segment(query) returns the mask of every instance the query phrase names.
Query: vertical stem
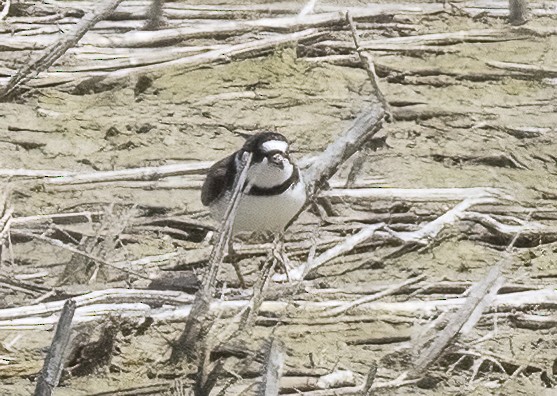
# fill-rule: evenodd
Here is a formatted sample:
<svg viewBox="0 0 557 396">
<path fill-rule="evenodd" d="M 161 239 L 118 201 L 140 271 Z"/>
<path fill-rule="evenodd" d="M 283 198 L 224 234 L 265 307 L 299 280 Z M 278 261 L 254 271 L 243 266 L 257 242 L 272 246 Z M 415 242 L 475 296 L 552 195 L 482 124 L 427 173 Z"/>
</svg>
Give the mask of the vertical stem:
<svg viewBox="0 0 557 396">
<path fill-rule="evenodd" d="M 150 6 L 147 14 L 148 18 L 143 28 L 145 30 L 155 30 L 159 28 L 162 24 L 163 11 L 163 7 L 165 0 L 153 0 Z"/>
<path fill-rule="evenodd" d="M 50 348 L 45 359 L 43 368 L 37 382 L 34 396 L 49 396 L 53 394 L 54 389 L 58 384 L 62 372 L 66 349 L 69 343 L 71 331 L 71 325 L 76 308 L 76 304 L 74 300 L 68 299 L 62 310 Z"/>
<path fill-rule="evenodd" d="M 526 23 L 528 19 L 528 0 L 509 0 L 509 22 L 513 25 L 521 25 Z"/>
</svg>

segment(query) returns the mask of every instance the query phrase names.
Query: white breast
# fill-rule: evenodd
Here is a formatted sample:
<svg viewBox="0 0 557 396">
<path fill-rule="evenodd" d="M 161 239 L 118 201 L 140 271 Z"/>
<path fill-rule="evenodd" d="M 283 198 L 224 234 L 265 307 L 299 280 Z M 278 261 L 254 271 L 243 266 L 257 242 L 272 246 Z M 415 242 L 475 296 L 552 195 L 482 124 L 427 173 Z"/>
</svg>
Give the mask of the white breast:
<svg viewBox="0 0 557 396">
<path fill-rule="evenodd" d="M 236 215 L 233 230 L 233 234 L 244 232 L 261 232 L 265 231 L 276 232 L 281 232 L 291 220 L 302 208 L 306 200 L 305 184 L 301 180 L 279 195 L 266 196 L 244 195 L 241 198 Z M 213 217 L 221 222 L 228 204 L 229 196 L 225 196 L 210 207 Z"/>
</svg>

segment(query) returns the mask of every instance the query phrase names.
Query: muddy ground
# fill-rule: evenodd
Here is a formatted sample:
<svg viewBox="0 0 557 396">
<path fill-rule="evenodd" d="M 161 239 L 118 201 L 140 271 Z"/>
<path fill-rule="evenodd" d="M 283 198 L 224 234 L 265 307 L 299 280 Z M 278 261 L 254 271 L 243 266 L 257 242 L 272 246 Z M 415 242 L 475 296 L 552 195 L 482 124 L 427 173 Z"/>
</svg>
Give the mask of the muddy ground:
<svg viewBox="0 0 557 396">
<path fill-rule="evenodd" d="M 0 104 L 0 168 L 94 172 L 189 162 L 218 160 L 241 146 L 245 135 L 261 130 L 277 130 L 291 139 L 295 159 L 324 150 L 372 100 L 372 88 L 364 69 L 312 61 L 294 44 L 281 47 L 266 56 L 157 76 L 140 90 L 135 81 L 96 93 L 77 94 L 57 87 L 32 90 L 13 101 Z M 538 222 L 556 231 L 557 207 L 557 93 L 555 80 L 544 75 L 459 78 L 471 74 L 492 72 L 485 61 L 500 61 L 550 67 L 557 65 L 557 35 L 533 36 L 521 40 L 454 44 L 447 54 L 386 52 L 374 53 L 382 89 L 393 110 L 395 121 L 385 124 L 373 148 L 365 149 L 356 181 L 374 179 L 376 188 L 421 188 L 494 187 L 513 198 L 498 206 L 497 220 L 515 226 L 513 217 Z M 208 246 L 207 232 L 212 224 L 199 200 L 199 188 L 159 188 L 156 181 L 146 184 L 106 183 L 56 187 L 31 178 L 3 177 L 3 188 L 11 191 L 9 202 L 14 218 L 89 210 L 105 213 L 101 223 L 62 226 L 65 232 L 90 238 L 80 244 L 113 263 L 179 251 L 187 258 L 144 273 L 155 278 L 202 272 L 203 262 L 190 264 L 187 251 Z M 517 326 L 507 316 L 490 312 L 472 332 L 460 338 L 451 352 L 432 368 L 433 383 L 377 390 L 377 394 L 552 394 L 557 380 L 556 326 L 534 329 Z M 318 325 L 285 323 L 270 327 L 260 324 L 253 329 L 247 344 L 255 348 L 272 332 L 287 346 L 286 373 L 329 372 L 336 368 L 353 371 L 360 383 L 374 361 L 379 366 L 377 381 L 394 379 L 405 369 L 412 351 L 412 341 L 439 313 L 419 315 L 384 312 L 376 319 Z M 446 228 L 429 246 L 389 258 L 382 251 L 393 247 L 372 246 L 333 261 L 317 271 L 312 282 L 314 288 L 344 290 L 347 299 L 424 273 L 426 286 L 448 281 L 462 286 L 481 279 L 512 238 L 493 235 L 483 225 L 463 221 Z M 12 243 L 4 242 L 0 271 L 9 279 L 29 273 L 27 281 L 41 287 L 30 292 L 0 285 L 0 308 L 24 307 L 54 289 L 44 302 L 110 288 L 146 288 L 152 281 L 103 267 L 94 278 L 75 254 L 40 240 L 14 236 Z M 65 377 L 56 395 L 124 394 L 116 391 L 169 382 L 187 372 L 165 364 L 172 342 L 183 330 L 183 321 L 158 321 L 141 332 L 116 330 L 116 350 L 110 363 L 84 375 Z M 52 336 L 52 325 L 22 330 L 3 324 L 0 330 L 0 395 L 30 395 Z M 505 284 L 555 290 L 557 273 L 556 232 L 534 238 L 519 238 L 511 263 L 504 269 Z M 371 201 L 347 199 L 333 202 L 333 216 L 359 218 L 364 214 L 409 213 L 424 217 L 412 230 L 452 208 L 458 201 L 430 202 L 395 200 Z M 453 11 L 412 18 L 416 30 L 383 32 L 383 36 L 412 35 L 507 27 L 506 18 L 473 18 Z M 187 218 L 206 224 L 195 238 L 130 226 L 134 221 L 159 216 Z M 353 233 L 306 212 L 287 234 L 287 241 L 299 241 L 313 236 L 344 237 Z M 458 297 L 468 286 L 411 296 L 404 294 L 386 297 L 381 301 L 436 300 Z M 121 245 L 97 248 L 100 224 L 121 235 Z M 252 283 L 262 257 L 245 257 L 242 263 Z M 525 313 L 556 318 L 554 306 L 526 306 Z M 97 334 L 108 325 L 104 319 L 78 326 L 80 331 Z M 556 27 L 556 18 L 537 16 L 527 24 L 532 27 Z M 351 168 L 351 160 L 336 177 L 343 181 Z M 169 389 L 140 394 L 181 394 Z M 361 34 L 363 39 L 382 37 L 375 31 Z M 305 299 L 328 300 L 327 295 L 318 293 Z M 235 283 L 230 271 L 221 277 Z M 468 358 L 457 351 L 468 348 Z M 347 30 L 336 35 L 349 39 Z M 425 68 L 439 73 L 418 73 Z M 307 256 L 295 256 L 301 263 Z"/>
</svg>

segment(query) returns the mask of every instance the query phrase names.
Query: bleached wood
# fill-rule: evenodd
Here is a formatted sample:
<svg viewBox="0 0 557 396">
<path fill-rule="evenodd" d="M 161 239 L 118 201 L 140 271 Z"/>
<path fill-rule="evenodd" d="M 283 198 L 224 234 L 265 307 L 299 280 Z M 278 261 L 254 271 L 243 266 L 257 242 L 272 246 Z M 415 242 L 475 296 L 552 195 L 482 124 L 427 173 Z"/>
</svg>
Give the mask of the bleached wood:
<svg viewBox="0 0 557 396">
<path fill-rule="evenodd" d="M 516 72 L 522 72 L 520 73 L 530 74 L 533 76 L 541 78 L 553 78 L 557 77 L 557 68 L 555 67 L 540 66 L 536 65 L 505 62 L 497 61 L 486 61 L 487 65 L 494 68 Z"/>
<path fill-rule="evenodd" d="M 407 243 L 412 243 L 427 244 L 438 235 L 441 230 L 447 225 L 456 223 L 464 214 L 466 210 L 476 205 L 497 202 L 496 198 L 482 198 L 470 197 L 472 198 L 467 198 L 453 208 L 434 220 L 428 223 L 416 231 L 408 232 L 395 232 L 391 231 L 390 234 Z"/>
<path fill-rule="evenodd" d="M 0 12 L 0 20 L 1 22 L 4 18 L 5 19 L 9 12 L 11 4 L 11 0 L 5 0 L 2 10 Z"/>
<path fill-rule="evenodd" d="M 401 283 L 395 285 L 377 293 L 367 296 L 362 297 L 354 301 L 345 304 L 339 307 L 332 309 L 324 314 L 323 316 L 336 316 L 341 314 L 353 308 L 366 303 L 378 300 L 378 299 L 394 294 L 404 288 L 410 285 L 420 282 L 426 278 L 425 274 L 417 277 L 411 278 Z"/>
<path fill-rule="evenodd" d="M 10 94 L 19 86 L 40 72 L 47 69 L 57 60 L 70 48 L 74 46 L 83 37 L 87 31 L 99 21 L 109 16 L 122 0 L 105 0 L 99 7 L 86 14 L 75 27 L 74 29 L 61 37 L 49 47 L 42 52 L 37 57 L 20 68 L 16 74 L 10 78 L 10 79 L 0 92 L 0 99 L 6 97 Z"/>
<path fill-rule="evenodd" d="M 78 310 L 83 307 L 98 305 L 117 303 L 121 304 L 143 302 L 146 304 L 171 304 L 177 306 L 193 302 L 193 296 L 184 292 L 174 291 L 143 290 L 135 289 L 122 289 L 114 288 L 95 291 L 79 296 L 73 298 L 76 304 Z M 62 300 L 21 307 L 9 308 L 0 310 L 0 319 L 5 320 L 29 317 L 30 316 L 42 316 L 55 314 L 61 310 L 66 301 Z"/>
<path fill-rule="evenodd" d="M 343 199 L 352 198 L 363 198 L 371 200 L 381 200 L 398 199 L 402 201 L 419 202 L 438 202 L 462 200 L 472 197 L 480 199 L 495 197 L 510 198 L 501 190 L 489 187 L 473 187 L 471 188 L 439 188 L 417 189 L 385 188 L 337 189 L 323 191 L 320 195 L 331 198 L 339 198 Z"/>
<path fill-rule="evenodd" d="M 306 16 L 304 15 L 312 14 L 314 11 L 315 6 L 317 2 L 317 0 L 308 0 L 308 1 L 304 6 L 298 15 L 301 17 Z"/>
<path fill-rule="evenodd" d="M 515 217 L 511 218 L 519 225 L 511 225 L 502 223 L 493 218 L 492 216 L 486 213 L 468 212 L 462 215 L 462 219 L 476 222 L 497 233 L 504 236 L 512 236 L 519 232 L 522 235 L 529 235 L 557 234 L 557 228 L 545 225 L 535 221 L 523 221 Z"/>
<path fill-rule="evenodd" d="M 276 338 L 272 337 L 268 342 L 267 350 L 264 359 L 264 365 L 261 382 L 256 392 L 256 396 L 278 396 L 280 389 L 280 382 L 284 366 L 284 363 L 286 356 L 283 345 Z"/>
<path fill-rule="evenodd" d="M 525 328 L 535 330 L 545 329 L 549 329 L 557 327 L 557 315 L 538 315 L 522 313 L 513 314 L 509 317 L 515 326 L 521 328 Z"/>
<path fill-rule="evenodd" d="M 351 126 L 339 136 L 331 143 L 327 147 L 323 152 L 313 158 L 308 167 L 302 170 L 303 179 L 306 185 L 306 190 L 308 197 L 311 197 L 322 188 L 323 184 L 330 179 L 337 171 L 340 165 L 344 162 L 360 149 L 365 141 L 372 138 L 382 128 L 382 123 L 385 113 L 381 105 L 377 103 L 372 103 L 370 107 L 361 112 L 353 122 Z"/>
<path fill-rule="evenodd" d="M 211 166 L 212 162 L 196 162 L 194 163 L 174 164 L 155 167 L 136 168 L 113 171 L 83 173 L 54 178 L 45 180 L 46 184 L 58 185 L 67 184 L 80 184 L 101 182 L 122 181 L 147 180 L 156 180 L 164 177 L 188 175 L 204 173 Z"/>
<path fill-rule="evenodd" d="M 473 327 L 481 315 L 484 307 L 481 303 L 488 293 L 490 289 L 496 286 L 501 278 L 501 267 L 497 265 L 491 269 L 483 280 L 472 287 L 466 301 L 451 317 L 451 319 L 445 328 L 435 336 L 434 341 L 421 353 L 408 374 L 408 378 L 419 378 L 427 371 L 432 363 L 436 361 L 445 349 L 459 333 L 467 323 L 471 320 L 473 321 L 472 325 L 467 325 Z M 418 340 L 424 343 L 425 340 Z M 487 304 L 492 301 L 486 301 Z"/>
<path fill-rule="evenodd" d="M 238 35 L 249 32 L 256 32 L 266 30 L 285 32 L 300 31 L 312 28 L 344 23 L 344 14 L 338 13 L 319 14 L 302 17 L 267 18 L 250 21 L 225 21 L 214 24 L 206 24 L 206 28 L 181 28 L 163 29 L 155 31 L 135 31 L 126 33 L 122 35 L 104 36 L 90 34 L 83 43 L 103 47 L 114 47 L 131 48 L 156 46 L 188 40 L 226 35 Z"/>
<path fill-rule="evenodd" d="M 379 85 L 379 79 L 376 73 L 373 57 L 370 53 L 364 51 L 360 42 L 360 37 L 358 33 L 351 14 L 347 11 L 346 15 L 346 19 L 350 27 L 354 45 L 360 59 L 361 64 L 366 71 L 374 92 L 375 97 L 383 107 L 386 121 L 392 121 L 392 114 L 389 103 L 387 101 Z"/>
<path fill-rule="evenodd" d="M 364 228 L 357 233 L 347 238 L 341 243 L 324 252 L 313 260 L 299 266 L 291 270 L 289 270 L 287 274 L 280 274 L 278 273 L 273 276 L 273 280 L 279 282 L 283 282 L 288 280 L 295 281 L 303 280 L 308 273 L 316 269 L 337 257 L 352 250 L 357 246 L 370 238 L 380 229 L 386 224 L 383 223 L 379 223 Z"/>
<path fill-rule="evenodd" d="M 93 297 L 107 299 L 102 295 L 106 291 L 94 292 L 74 298 L 88 303 L 77 307 L 74 319 L 76 324 L 103 319 L 116 312 L 123 317 L 151 317 L 156 321 L 174 321 L 183 322 L 190 312 L 193 296 L 181 292 L 111 289 L 110 297 L 114 302 L 105 304 L 95 303 Z M 453 309 L 462 305 L 468 300 L 464 298 L 446 298 L 448 299 L 426 301 L 416 300 L 401 302 L 370 302 L 354 308 L 353 316 L 370 315 L 374 316 L 387 312 L 391 315 L 410 315 L 426 317 Z M 0 330 L 31 330 L 56 323 L 56 313 L 61 310 L 64 300 L 36 305 L 0 310 Z M 540 309 L 557 309 L 557 290 L 550 288 L 537 290 L 496 295 L 487 312 L 508 312 L 536 307 Z M 307 319 L 326 310 L 342 306 L 347 301 L 333 300 L 315 302 L 295 299 L 291 302 L 281 301 L 263 301 L 259 313 L 268 320 L 273 317 L 280 322 L 280 316 L 289 311 L 289 317 L 298 317 Z M 238 300 L 234 301 L 214 301 L 211 305 L 211 312 L 223 318 L 234 316 L 249 304 L 249 300 Z M 166 301 L 177 306 L 170 307 L 165 305 L 159 308 L 154 308 L 143 302 L 150 295 L 154 302 Z M 125 298 L 125 302 L 120 302 Z"/>
<path fill-rule="evenodd" d="M 142 66 L 121 69 L 109 72 L 103 72 L 97 71 L 68 73 L 44 72 L 40 74 L 38 78 L 30 81 L 26 84 L 33 87 L 55 86 L 69 83 L 74 84 L 85 81 L 89 78 L 95 78 L 102 77 L 103 84 L 110 84 L 121 80 L 146 74 L 160 75 L 164 73 L 191 70 L 207 64 L 226 63 L 236 58 L 257 56 L 277 46 L 292 42 L 308 40 L 323 36 L 316 29 L 309 29 L 300 32 L 278 35 L 271 37 L 228 46 L 199 54 L 178 59 Z M 7 80 L 0 78 L 0 82 Z"/>
<path fill-rule="evenodd" d="M 201 351 L 209 347 L 205 340 L 206 335 L 202 330 L 209 322 L 209 315 L 217 280 L 218 273 L 223 261 L 226 249 L 232 237 L 233 224 L 242 194 L 251 187 L 246 185 L 248 170 L 252 162 L 253 152 L 244 152 L 241 159 L 241 164 L 233 184 L 230 198 L 223 217 L 209 258 L 207 268 L 204 274 L 201 288 L 197 292 L 193 301 L 191 309 L 192 314 L 188 317 L 184 330 L 174 344 L 169 361 L 175 364 L 179 362 L 185 357 L 191 362 L 197 360 L 199 364 L 203 365 Z"/>
</svg>

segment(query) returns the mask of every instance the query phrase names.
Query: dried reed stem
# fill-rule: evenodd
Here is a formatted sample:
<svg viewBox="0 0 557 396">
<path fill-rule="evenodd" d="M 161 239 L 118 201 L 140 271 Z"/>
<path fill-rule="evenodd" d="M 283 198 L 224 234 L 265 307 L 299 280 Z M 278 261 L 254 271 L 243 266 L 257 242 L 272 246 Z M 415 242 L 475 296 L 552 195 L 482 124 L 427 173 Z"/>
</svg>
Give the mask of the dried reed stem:
<svg viewBox="0 0 557 396">
<path fill-rule="evenodd" d="M 219 269 L 224 257 L 224 252 L 230 240 L 235 216 L 241 195 L 246 182 L 248 169 L 252 159 L 253 153 L 245 153 L 242 159 L 242 167 L 234 183 L 233 192 L 223 219 L 221 227 L 217 237 L 217 241 L 213 248 L 209 259 L 208 268 L 203 280 L 203 284 L 201 289 L 197 293 L 191 309 L 191 313 L 188 317 L 185 328 L 172 349 L 170 360 L 171 363 L 178 363 L 185 355 L 191 362 L 199 357 L 198 351 L 204 343 L 204 336 L 201 336 L 202 329 L 207 320 L 209 313 L 217 275 Z"/>
</svg>

